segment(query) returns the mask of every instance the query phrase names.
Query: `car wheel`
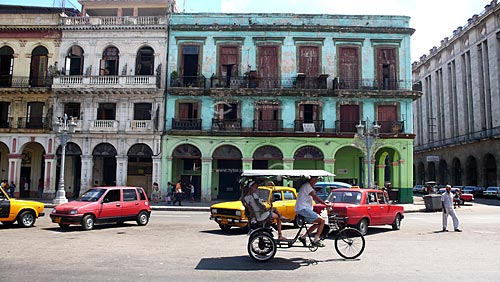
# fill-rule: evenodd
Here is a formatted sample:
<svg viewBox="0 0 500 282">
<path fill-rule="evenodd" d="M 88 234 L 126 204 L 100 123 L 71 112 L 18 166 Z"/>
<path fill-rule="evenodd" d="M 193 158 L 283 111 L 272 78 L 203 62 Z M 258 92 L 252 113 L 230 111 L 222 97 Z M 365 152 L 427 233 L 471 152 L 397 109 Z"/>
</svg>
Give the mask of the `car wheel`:
<svg viewBox="0 0 500 282">
<path fill-rule="evenodd" d="M 219 225 L 220 229 L 224 231 L 228 231 L 232 228 L 231 227 L 230 225 L 220 224 Z"/>
<path fill-rule="evenodd" d="M 392 225 L 393 230 L 400 230 L 401 220 L 401 215 L 399 214 L 397 214 Z"/>
<path fill-rule="evenodd" d="M 94 228 L 95 220 L 93 216 L 91 215 L 88 215 L 84 216 L 81 223 L 82 227 L 82 229 L 88 231 L 88 230 L 92 230 Z"/>
<path fill-rule="evenodd" d="M 357 225 L 356 228 L 360 231 L 363 236 L 367 234 L 368 228 L 368 220 L 365 218 L 361 220 L 360 221 Z"/>
<path fill-rule="evenodd" d="M 141 211 L 138 216 L 136 221 L 138 225 L 143 226 L 147 224 L 148 224 L 149 220 L 149 214 L 147 212 L 143 211 Z"/>
<path fill-rule="evenodd" d="M 36 218 L 34 212 L 30 211 L 23 211 L 19 216 L 18 220 L 18 224 L 23 227 L 29 227 L 33 226 L 36 220 Z"/>
<path fill-rule="evenodd" d="M 67 224 L 59 223 L 59 227 L 62 229 L 68 229 L 69 228 L 69 224 Z"/>
</svg>

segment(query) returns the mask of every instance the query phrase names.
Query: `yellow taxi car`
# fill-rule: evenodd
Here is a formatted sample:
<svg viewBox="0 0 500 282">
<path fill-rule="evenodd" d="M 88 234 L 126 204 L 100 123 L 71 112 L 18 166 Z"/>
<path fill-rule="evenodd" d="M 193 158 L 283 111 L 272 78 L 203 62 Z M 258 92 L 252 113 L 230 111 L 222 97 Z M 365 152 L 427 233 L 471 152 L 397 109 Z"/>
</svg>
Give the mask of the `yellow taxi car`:
<svg viewBox="0 0 500 282">
<path fill-rule="evenodd" d="M 8 194 L 0 187 L 0 222 L 7 226 L 12 225 L 16 220 L 18 224 L 23 227 L 29 227 L 33 226 L 35 222 L 38 217 L 44 216 L 44 204 L 40 202 L 35 201 L 19 200 L 13 198 L 9 198 Z"/>
<path fill-rule="evenodd" d="M 261 199 L 268 199 L 268 202 L 273 202 L 273 207 L 277 209 L 283 217 L 293 220 L 293 225 L 298 226 L 296 215 L 294 209 L 297 196 L 296 190 L 294 188 L 279 186 L 259 186 L 258 194 Z M 240 200 L 235 201 L 225 202 L 215 204 L 210 207 L 211 214 L 210 219 L 216 222 L 222 230 L 227 231 L 234 227 L 239 227 L 244 228 L 248 226 L 248 220 L 245 215 L 245 208 Z"/>
</svg>

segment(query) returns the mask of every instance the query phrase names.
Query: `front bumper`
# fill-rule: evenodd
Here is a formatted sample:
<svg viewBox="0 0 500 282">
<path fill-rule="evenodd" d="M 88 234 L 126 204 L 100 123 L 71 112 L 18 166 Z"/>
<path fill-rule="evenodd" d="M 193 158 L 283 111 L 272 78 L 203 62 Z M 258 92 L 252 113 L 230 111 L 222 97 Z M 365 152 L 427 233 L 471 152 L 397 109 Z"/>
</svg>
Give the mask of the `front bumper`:
<svg viewBox="0 0 500 282">
<path fill-rule="evenodd" d="M 213 220 L 220 225 L 224 225 L 242 227 L 246 227 L 248 224 L 248 220 L 246 219 L 237 218 L 233 218 L 215 215 L 211 215 L 209 220 Z"/>
<path fill-rule="evenodd" d="M 68 224 L 80 224 L 83 216 L 81 215 L 67 215 L 51 214 L 50 217 L 53 223 Z"/>
</svg>

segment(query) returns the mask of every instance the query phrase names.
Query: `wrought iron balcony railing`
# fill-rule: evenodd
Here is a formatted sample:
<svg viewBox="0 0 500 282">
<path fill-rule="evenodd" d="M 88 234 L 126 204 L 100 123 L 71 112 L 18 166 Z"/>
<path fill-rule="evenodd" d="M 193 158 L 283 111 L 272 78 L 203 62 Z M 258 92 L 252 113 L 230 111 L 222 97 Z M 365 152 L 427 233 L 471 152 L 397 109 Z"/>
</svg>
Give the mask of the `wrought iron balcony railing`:
<svg viewBox="0 0 500 282">
<path fill-rule="evenodd" d="M 170 87 L 191 87 L 206 88 L 206 80 L 204 76 L 183 76 L 179 77 L 171 77 L 170 82 Z"/>
<path fill-rule="evenodd" d="M 235 120 L 229 119 L 212 119 L 212 130 L 225 131 L 240 131 L 242 122 L 241 119 L 233 119 Z"/>
<path fill-rule="evenodd" d="M 256 131 L 283 131 L 283 120 L 254 120 L 253 123 L 253 130 Z"/>
<path fill-rule="evenodd" d="M 18 88 L 41 87 L 50 87 L 52 84 L 52 78 L 47 76 L 37 77 L 34 76 L 32 77 L 16 76 L 4 75 L 0 77 L 0 87 L 7 88 Z"/>
<path fill-rule="evenodd" d="M 16 125 L 12 125 L 12 128 L 25 129 L 49 129 L 50 126 L 49 121 L 51 120 L 45 117 L 32 117 L 26 118 L 20 117 L 16 119 L 18 120 Z"/>
<path fill-rule="evenodd" d="M 300 120 L 295 120 L 294 125 L 294 130 L 297 132 L 323 132 L 324 130 L 324 120 L 314 120 L 310 121 Z"/>
<path fill-rule="evenodd" d="M 404 131 L 404 121 L 377 121 L 377 122 L 380 126 L 379 132 L 382 134 L 386 134 L 384 133 L 390 134 L 394 134 L 403 133 Z"/>
<path fill-rule="evenodd" d="M 359 123 L 359 121 L 346 121 L 336 120 L 335 123 L 335 132 L 340 133 L 356 133 L 357 131 L 356 125 L 360 124 Z M 364 124 L 364 121 L 361 122 Z"/>
<path fill-rule="evenodd" d="M 201 130 L 201 126 L 202 120 L 200 119 L 179 119 L 173 118 L 172 121 L 172 129 L 175 130 Z"/>
<path fill-rule="evenodd" d="M 393 90 L 412 89 L 413 81 L 397 80 L 388 80 L 390 79 L 382 80 L 365 79 L 355 80 L 346 80 L 335 78 L 333 81 L 333 89 L 356 90 Z"/>
<path fill-rule="evenodd" d="M 272 88 L 306 89 L 327 89 L 327 75 L 316 78 L 304 77 L 295 76 L 297 77 L 272 78 L 241 76 L 214 76 L 210 77 L 209 86 L 211 88 L 263 88 L 267 89 Z"/>
</svg>

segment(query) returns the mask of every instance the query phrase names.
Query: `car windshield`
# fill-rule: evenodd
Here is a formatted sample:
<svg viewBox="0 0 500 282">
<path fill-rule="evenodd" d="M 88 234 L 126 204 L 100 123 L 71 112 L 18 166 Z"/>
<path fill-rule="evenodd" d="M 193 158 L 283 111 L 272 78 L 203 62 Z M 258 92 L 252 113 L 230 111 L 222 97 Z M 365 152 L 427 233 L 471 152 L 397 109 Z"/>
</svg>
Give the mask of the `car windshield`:
<svg viewBox="0 0 500 282">
<path fill-rule="evenodd" d="M 497 191 L 498 189 L 498 187 L 491 187 L 487 188 L 487 191 Z"/>
<path fill-rule="evenodd" d="M 329 201 L 333 203 L 342 203 L 359 204 L 361 200 L 361 192 L 353 191 L 338 191 L 336 190 L 331 192 L 329 196 L 327 197 L 327 201 Z"/>
<path fill-rule="evenodd" d="M 104 193 L 106 190 L 107 189 L 92 188 L 80 196 L 77 200 L 77 201 L 88 202 L 94 202 L 98 200 Z"/>
</svg>

